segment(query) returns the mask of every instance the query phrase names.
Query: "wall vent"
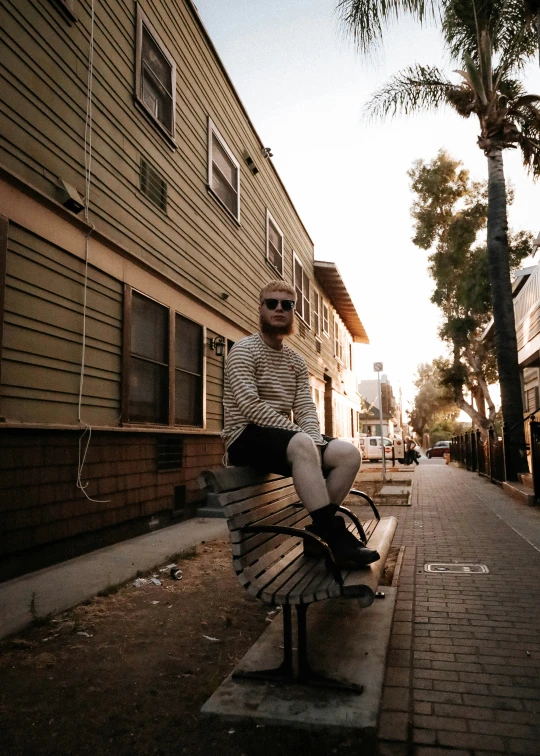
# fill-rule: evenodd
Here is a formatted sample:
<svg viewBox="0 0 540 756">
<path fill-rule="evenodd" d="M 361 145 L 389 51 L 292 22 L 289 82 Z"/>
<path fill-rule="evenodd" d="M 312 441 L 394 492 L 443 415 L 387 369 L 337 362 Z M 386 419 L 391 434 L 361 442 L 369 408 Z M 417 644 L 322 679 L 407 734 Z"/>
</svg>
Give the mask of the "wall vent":
<svg viewBox="0 0 540 756">
<path fill-rule="evenodd" d="M 317 339 L 315 343 L 316 349 L 316 353 L 321 354 L 322 349 L 321 344 L 321 342 Z"/>
<path fill-rule="evenodd" d="M 164 435 L 157 438 L 157 471 L 168 471 L 180 469 L 183 465 L 183 437 L 178 435 Z"/>
<path fill-rule="evenodd" d="M 158 172 L 143 158 L 141 159 L 140 180 L 140 188 L 143 194 L 162 210 L 166 213 L 167 207 L 167 184 Z"/>
<path fill-rule="evenodd" d="M 300 321 L 298 331 L 300 337 L 305 338 L 306 336 L 306 327 L 304 323 Z"/>
</svg>

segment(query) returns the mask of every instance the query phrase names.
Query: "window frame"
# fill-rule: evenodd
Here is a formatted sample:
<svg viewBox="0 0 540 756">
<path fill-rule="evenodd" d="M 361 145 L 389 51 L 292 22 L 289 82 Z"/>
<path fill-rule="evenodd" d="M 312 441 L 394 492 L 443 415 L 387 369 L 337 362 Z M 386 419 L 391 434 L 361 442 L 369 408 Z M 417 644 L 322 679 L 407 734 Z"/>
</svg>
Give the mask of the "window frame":
<svg viewBox="0 0 540 756">
<path fill-rule="evenodd" d="M 135 81 L 135 100 L 153 124 L 158 127 L 176 149 L 175 135 L 176 131 L 176 63 L 157 33 L 144 12 L 137 4 L 136 31 Z M 143 64 L 142 47 L 143 27 L 144 27 L 171 68 L 171 125 L 170 129 L 157 118 L 143 100 Z"/>
<path fill-rule="evenodd" d="M 309 277 L 304 268 L 304 266 L 297 254 L 293 252 L 293 284 L 296 294 L 296 302 L 295 313 L 307 326 L 311 331 L 311 303 L 310 296 L 311 282 Z M 300 266 L 302 279 L 301 283 L 301 287 L 297 287 L 296 276 L 296 266 Z M 308 289 L 307 294 L 304 291 L 303 287 L 306 280 Z M 304 311 L 307 303 L 309 310 L 307 317 Z M 301 312 L 298 307 L 300 300 L 302 304 Z"/>
<path fill-rule="evenodd" d="M 338 318 L 334 315 L 334 357 L 340 364 L 346 367 L 346 356 L 344 348 L 344 329 L 342 324 Z"/>
<path fill-rule="evenodd" d="M 124 288 L 122 358 L 121 425 L 126 426 L 191 431 L 198 432 L 205 431 L 207 427 L 207 415 L 206 411 L 207 397 L 207 382 L 206 327 L 187 315 L 145 293 L 125 283 Z M 132 302 L 134 293 L 150 300 L 167 310 L 168 340 L 167 350 L 168 384 L 168 395 L 167 422 L 129 420 L 129 393 L 130 363 L 132 355 Z M 175 362 L 176 315 L 178 315 L 193 322 L 201 328 L 201 404 L 200 411 L 201 425 L 178 424 L 175 421 L 175 381 L 177 368 Z"/>
<path fill-rule="evenodd" d="M 322 297 L 322 312 L 321 319 L 322 333 L 330 339 L 330 309 L 328 303 Z M 326 330 L 325 327 L 325 319 L 326 321 Z M 326 320 L 325 317 L 325 310 L 326 312 Z"/>
<path fill-rule="evenodd" d="M 281 229 L 270 212 L 268 208 L 266 210 L 266 261 L 282 280 L 284 277 L 284 235 Z M 274 226 L 281 239 L 281 257 L 282 269 L 280 272 L 279 270 L 270 259 L 270 236 L 269 231 L 270 223 Z"/>
<path fill-rule="evenodd" d="M 241 219 L 241 174 L 240 165 L 226 141 L 210 117 L 208 117 L 207 132 L 207 188 L 210 194 L 237 224 L 240 225 Z M 213 171 L 213 156 L 212 145 L 214 135 L 220 145 L 237 170 L 237 184 L 236 188 L 237 206 L 237 214 L 235 215 L 219 196 L 212 187 Z M 224 177 L 225 181 L 228 180 Z"/>
<path fill-rule="evenodd" d="M 312 305 L 312 321 L 314 324 L 312 329 L 316 338 L 320 340 L 321 339 L 322 325 L 322 298 L 320 293 L 317 288 L 313 286 L 314 301 L 316 302 L 316 307 Z"/>
</svg>

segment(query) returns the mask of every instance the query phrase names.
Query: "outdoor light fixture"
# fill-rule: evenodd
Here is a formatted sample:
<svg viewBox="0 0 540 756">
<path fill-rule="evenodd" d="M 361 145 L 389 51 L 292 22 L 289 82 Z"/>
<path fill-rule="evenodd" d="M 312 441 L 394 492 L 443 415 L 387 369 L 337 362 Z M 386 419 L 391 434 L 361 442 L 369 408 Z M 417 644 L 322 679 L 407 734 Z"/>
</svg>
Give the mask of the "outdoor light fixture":
<svg viewBox="0 0 540 756">
<path fill-rule="evenodd" d="M 262 150 L 262 154 L 263 158 L 267 159 L 271 157 L 273 157 L 273 153 L 271 152 L 271 148 L 267 147 L 264 147 Z"/>
<path fill-rule="evenodd" d="M 225 340 L 223 336 L 216 336 L 218 337 L 208 339 L 208 345 L 210 349 L 216 352 L 216 357 L 221 357 L 224 355 L 225 347 Z"/>
</svg>

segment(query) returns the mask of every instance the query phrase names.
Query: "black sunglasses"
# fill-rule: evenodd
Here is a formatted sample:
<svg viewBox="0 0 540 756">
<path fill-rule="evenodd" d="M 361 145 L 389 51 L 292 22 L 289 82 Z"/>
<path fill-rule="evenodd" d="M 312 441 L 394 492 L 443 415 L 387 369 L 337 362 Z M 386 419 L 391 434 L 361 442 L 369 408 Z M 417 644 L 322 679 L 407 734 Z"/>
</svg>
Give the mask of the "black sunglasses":
<svg viewBox="0 0 540 756">
<path fill-rule="evenodd" d="M 295 300 L 285 299 L 281 300 L 272 298 L 262 300 L 269 310 L 275 310 L 280 303 L 282 308 L 285 311 L 291 311 L 295 306 Z"/>
</svg>

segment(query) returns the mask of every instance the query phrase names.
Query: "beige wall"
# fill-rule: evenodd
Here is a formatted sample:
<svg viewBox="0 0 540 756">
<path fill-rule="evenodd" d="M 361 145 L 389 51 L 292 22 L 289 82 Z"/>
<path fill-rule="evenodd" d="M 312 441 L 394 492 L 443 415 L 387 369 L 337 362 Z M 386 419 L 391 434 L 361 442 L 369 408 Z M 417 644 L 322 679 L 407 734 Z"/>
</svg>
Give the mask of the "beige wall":
<svg viewBox="0 0 540 756">
<path fill-rule="evenodd" d="M 203 324 L 209 332 L 235 340 L 257 328 L 257 290 L 276 273 L 266 261 L 266 213 L 268 209 L 284 233 L 284 280 L 293 282 L 293 250 L 314 283 L 313 244 L 270 161 L 262 158 L 262 145 L 188 2 L 182 0 L 154 3 L 142 0 L 139 4 L 177 65 L 175 150 L 134 99 L 136 2 L 97 4 L 94 31 L 92 165 L 89 218 L 95 230 L 88 240 L 92 309 L 85 409 L 91 422 L 104 427 L 118 425 L 120 325 L 118 312 L 121 284 L 125 283 Z M 2 414 L 16 422 L 73 423 L 78 391 L 82 298 L 81 265 L 86 253 L 86 234 L 80 216 L 71 220 L 59 206 L 58 177 L 67 181 L 85 196 L 84 130 L 90 23 L 90 2 L 77 2 L 78 23 L 69 24 L 49 0 L 27 0 L 23 16 L 18 0 L 5 0 L 0 9 L 3 49 L 0 59 L 1 158 L 0 207 L 10 221 L 9 282 L 3 360 Z M 238 225 L 207 190 L 208 117 L 212 119 L 241 167 L 241 221 Z M 334 311 L 330 304 L 330 336 L 321 335 L 319 352 L 313 331 L 300 325 L 290 343 L 306 358 L 312 377 L 322 381 L 325 372 L 332 376 L 335 389 L 352 397 L 353 374 L 335 361 L 333 334 Z M 140 160 L 146 158 L 168 183 L 168 212 L 158 209 L 139 189 Z M 220 430 L 221 364 L 213 364 L 214 354 L 207 354 L 207 430 Z M 70 336 L 60 337 L 55 319 L 70 316 Z M 243 159 L 250 154 L 260 171 L 254 177 Z M 53 390 L 45 396 L 43 389 L 54 374 Z M 58 290 L 69 285 L 70 293 L 66 298 Z"/>
</svg>

